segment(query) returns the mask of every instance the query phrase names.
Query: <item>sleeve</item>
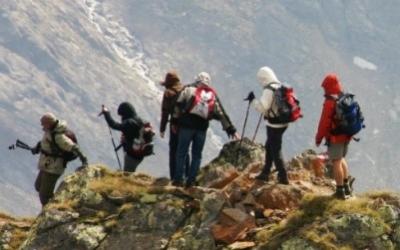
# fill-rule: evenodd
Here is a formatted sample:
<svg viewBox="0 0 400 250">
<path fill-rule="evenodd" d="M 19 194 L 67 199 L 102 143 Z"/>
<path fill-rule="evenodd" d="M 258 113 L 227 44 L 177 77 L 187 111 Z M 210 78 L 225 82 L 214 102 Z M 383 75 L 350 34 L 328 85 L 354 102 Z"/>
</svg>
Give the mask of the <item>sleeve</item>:
<svg viewBox="0 0 400 250">
<path fill-rule="evenodd" d="M 236 129 L 233 125 L 229 117 L 225 111 L 217 95 L 215 104 L 214 111 L 213 119 L 219 120 L 220 121 L 224 131 L 230 136 L 236 133 Z"/>
<path fill-rule="evenodd" d="M 263 92 L 262 97 L 261 95 L 260 100 L 255 99 L 252 103 L 255 109 L 259 112 L 263 114 L 266 114 L 269 109 L 271 108 L 273 99 L 273 91 L 269 89 L 265 89 Z"/>
<path fill-rule="evenodd" d="M 111 117 L 110 112 L 104 112 L 104 116 L 107 123 L 111 128 L 117 130 L 122 131 L 126 125 L 123 123 L 119 123 L 117 122 Z"/>
<path fill-rule="evenodd" d="M 333 120 L 335 106 L 335 102 L 330 100 L 326 100 L 324 103 L 321 115 L 315 140 L 317 144 L 321 143 L 322 139 L 324 138 L 329 141 L 330 136 L 331 128 Z"/>
<path fill-rule="evenodd" d="M 76 144 L 68 137 L 65 134 L 61 133 L 57 133 L 54 135 L 54 139 L 56 144 L 61 150 L 71 152 Z"/>
<path fill-rule="evenodd" d="M 170 113 L 170 109 L 168 106 L 168 98 L 165 93 L 164 93 L 162 101 L 161 110 L 161 116 L 160 127 L 160 131 L 161 133 L 165 132 L 167 123 L 168 122 L 168 118 Z"/>
</svg>

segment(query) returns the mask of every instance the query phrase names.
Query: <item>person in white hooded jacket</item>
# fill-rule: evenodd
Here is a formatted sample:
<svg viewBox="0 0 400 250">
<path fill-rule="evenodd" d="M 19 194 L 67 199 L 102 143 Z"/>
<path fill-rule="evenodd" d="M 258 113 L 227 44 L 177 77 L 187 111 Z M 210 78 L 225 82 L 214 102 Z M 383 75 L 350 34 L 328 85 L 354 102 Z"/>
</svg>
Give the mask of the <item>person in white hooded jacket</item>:
<svg viewBox="0 0 400 250">
<path fill-rule="evenodd" d="M 281 84 L 272 69 L 266 66 L 259 69 L 257 76 L 258 81 L 263 88 L 262 96 L 259 100 L 255 99 L 254 93 L 250 92 L 247 98 L 259 113 L 264 114 L 267 130 L 267 140 L 265 144 L 266 155 L 265 158 L 265 165 L 261 173 L 256 178 L 264 181 L 268 181 L 273 162 L 278 172 L 278 182 L 282 184 L 289 184 L 288 178 L 282 153 L 282 137 L 288 126 L 288 123 L 274 123 L 273 120 L 274 116 L 277 112 L 277 108 L 274 102 L 274 91 L 281 86 Z"/>
</svg>

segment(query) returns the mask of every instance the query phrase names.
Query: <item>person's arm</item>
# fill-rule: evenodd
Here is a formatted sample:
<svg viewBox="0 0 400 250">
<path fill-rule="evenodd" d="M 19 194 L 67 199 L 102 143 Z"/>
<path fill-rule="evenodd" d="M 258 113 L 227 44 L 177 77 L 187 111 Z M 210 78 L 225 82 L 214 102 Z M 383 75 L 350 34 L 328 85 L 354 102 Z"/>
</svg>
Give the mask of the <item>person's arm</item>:
<svg viewBox="0 0 400 250">
<path fill-rule="evenodd" d="M 161 112 L 160 132 L 163 135 L 166 129 L 166 124 L 167 126 L 169 116 L 172 115 L 176 98 L 177 98 L 177 94 L 175 91 L 171 90 L 166 90 L 164 93 L 162 101 Z"/>
<path fill-rule="evenodd" d="M 76 154 L 79 158 L 82 163 L 82 166 L 86 166 L 88 165 L 88 161 L 86 156 L 82 153 L 79 146 L 75 143 L 68 137 L 65 134 L 61 133 L 57 133 L 56 135 L 55 133 L 54 139 L 56 144 L 61 150 L 71 152 Z"/>
<path fill-rule="evenodd" d="M 267 113 L 270 109 L 272 105 L 273 97 L 273 91 L 269 89 L 265 89 L 262 94 L 262 95 L 259 100 L 255 99 L 252 102 L 252 104 L 257 111 L 265 115 L 267 115 Z"/>
<path fill-rule="evenodd" d="M 105 111 L 104 114 L 105 119 L 108 125 L 113 129 L 117 130 L 122 131 L 126 125 L 124 123 L 120 123 L 114 120 L 111 115 L 109 111 Z"/>
<path fill-rule="evenodd" d="M 232 123 L 229 117 L 225 111 L 217 95 L 216 97 L 215 105 L 214 109 L 214 113 L 213 118 L 218 120 L 220 121 L 224 131 L 226 132 L 229 137 L 237 138 L 239 137 L 237 133 L 236 134 L 236 129 Z"/>
<path fill-rule="evenodd" d="M 335 101 L 331 100 L 326 100 L 324 103 L 318 127 L 318 129 L 315 140 L 316 145 L 319 146 L 324 138 L 326 139 L 324 140 L 329 140 L 331 131 L 331 127 L 335 110 Z"/>
</svg>

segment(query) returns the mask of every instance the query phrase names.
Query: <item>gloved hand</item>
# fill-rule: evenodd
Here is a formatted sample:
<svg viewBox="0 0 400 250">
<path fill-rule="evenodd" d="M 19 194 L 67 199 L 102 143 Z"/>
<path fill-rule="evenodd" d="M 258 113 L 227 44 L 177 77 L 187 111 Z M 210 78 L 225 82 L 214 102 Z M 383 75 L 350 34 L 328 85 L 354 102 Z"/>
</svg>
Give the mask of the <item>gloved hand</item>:
<svg viewBox="0 0 400 250">
<path fill-rule="evenodd" d="M 32 150 L 30 150 L 33 155 L 38 154 L 40 151 L 41 147 L 41 143 L 39 141 L 36 146 L 32 148 L 30 149 Z"/>
<path fill-rule="evenodd" d="M 255 98 L 254 92 L 252 91 L 250 92 L 249 92 L 248 96 L 243 100 L 248 101 L 249 101 L 250 104 Z"/>
<path fill-rule="evenodd" d="M 75 145 L 72 149 L 72 151 L 76 153 L 76 154 L 79 158 L 82 164 L 82 167 L 86 167 L 88 166 L 88 162 L 87 158 L 81 151 L 78 145 Z"/>
<path fill-rule="evenodd" d="M 81 157 L 80 155 L 80 160 L 82 164 L 82 168 L 88 167 L 88 161 L 86 157 L 82 155 Z"/>
</svg>

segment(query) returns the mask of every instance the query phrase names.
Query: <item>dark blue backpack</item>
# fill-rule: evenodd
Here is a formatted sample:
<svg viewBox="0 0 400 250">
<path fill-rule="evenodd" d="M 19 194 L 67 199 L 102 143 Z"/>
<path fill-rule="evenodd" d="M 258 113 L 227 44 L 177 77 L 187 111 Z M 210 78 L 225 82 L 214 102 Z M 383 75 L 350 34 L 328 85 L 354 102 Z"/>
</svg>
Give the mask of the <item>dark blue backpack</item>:
<svg viewBox="0 0 400 250">
<path fill-rule="evenodd" d="M 349 93 L 343 93 L 336 99 L 335 118 L 336 128 L 332 132 L 332 134 L 343 134 L 347 135 L 352 136 L 356 134 L 363 128 L 365 128 L 364 122 L 364 118 L 361 111 L 360 107 L 358 103 L 354 98 L 354 95 Z"/>
</svg>

